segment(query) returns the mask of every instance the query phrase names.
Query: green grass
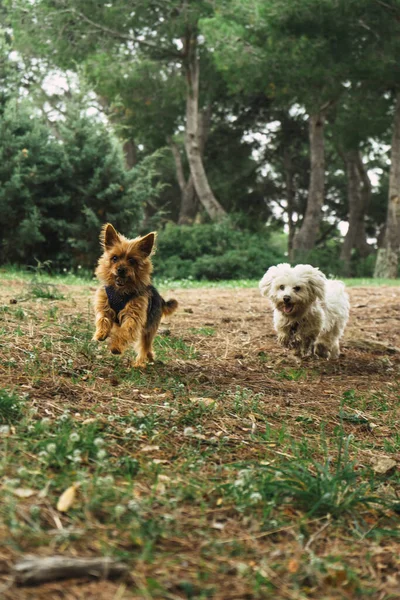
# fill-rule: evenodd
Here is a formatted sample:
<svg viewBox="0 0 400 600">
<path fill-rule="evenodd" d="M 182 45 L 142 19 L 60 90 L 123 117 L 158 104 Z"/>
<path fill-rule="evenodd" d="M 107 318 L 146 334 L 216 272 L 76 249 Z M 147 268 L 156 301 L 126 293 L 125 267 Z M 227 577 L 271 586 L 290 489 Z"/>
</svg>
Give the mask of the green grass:
<svg viewBox="0 0 400 600">
<path fill-rule="evenodd" d="M 290 367 L 272 345 L 260 354 L 255 346 L 238 367 L 235 360 L 218 358 L 221 325 L 209 326 L 207 314 L 182 336 L 182 315 L 175 316 L 178 327 L 156 337 L 157 362 L 144 370 L 130 368 L 131 352 L 122 357 L 110 355 L 106 345 L 92 342 L 93 320 L 88 280 L 70 294 L 67 285 L 78 285 L 75 278 L 62 289 L 65 299 L 39 303 L 32 297 L 21 306 L 5 305 L 1 309 L 0 375 L 6 381 L 0 395 L 0 478 L 0 515 L 3 552 L 15 557 L 30 553 L 104 554 L 116 557 L 135 569 L 135 581 L 126 588 L 142 598 L 226 598 L 280 598 L 283 585 L 289 597 L 378 597 L 387 574 L 378 572 L 376 581 L 369 577 L 381 543 L 390 544 L 396 557 L 399 549 L 398 502 L 400 479 L 396 469 L 383 476 L 375 475 L 369 465 L 371 456 L 399 453 L 400 443 L 396 425 L 399 392 L 395 362 L 388 371 L 380 367 L 375 381 L 357 374 L 346 356 L 327 373 L 325 361 Z M 76 483 L 76 498 L 66 514 L 56 511 L 59 495 Z M 205 344 L 212 360 L 198 352 L 196 344 Z M 249 324 L 249 334 L 258 333 L 258 324 Z M 43 277 L 47 283 L 60 285 L 61 280 Z M 237 340 L 229 338 L 233 354 Z M 204 282 L 188 283 L 192 287 L 204 286 Z M 372 415 L 376 430 L 368 428 Z M 371 362 L 381 360 L 371 355 Z"/>
<path fill-rule="evenodd" d="M 242 509 L 248 509 L 251 505 L 263 503 L 270 514 L 280 505 L 287 504 L 304 512 L 309 516 L 330 516 L 337 518 L 345 514 L 354 515 L 360 508 L 372 505 L 377 506 L 385 506 L 385 500 L 374 493 L 376 486 L 374 479 L 367 473 L 363 473 L 355 469 L 356 462 L 350 459 L 349 452 L 350 439 L 338 438 L 337 458 L 334 462 L 326 455 L 324 463 L 303 456 L 301 449 L 294 444 L 291 448 L 295 458 L 290 461 L 283 461 L 278 465 L 256 466 L 239 470 L 238 477 L 233 483 L 223 487 L 226 491 Z"/>
<path fill-rule="evenodd" d="M 18 420 L 22 416 L 22 411 L 23 403 L 21 399 L 15 392 L 5 389 L 0 388 L 0 423 L 3 424 L 7 423 L 11 424 Z"/>
<path fill-rule="evenodd" d="M 174 280 L 157 275 L 154 279 L 154 283 L 162 289 L 179 288 L 185 289 L 208 288 L 212 289 L 229 288 L 258 288 L 259 280 L 244 280 L 246 279 L 234 280 L 210 281 L 205 280 L 197 281 L 189 279 Z M 42 270 L 40 274 L 42 283 L 48 283 L 70 285 L 92 285 L 97 281 L 91 271 L 77 270 L 75 272 L 67 271 L 64 273 L 56 273 L 46 272 Z M 30 282 L 35 270 L 25 268 L 18 266 L 3 266 L 0 270 L 0 282 L 13 280 L 21 282 Z M 400 278 L 394 280 L 390 279 L 356 278 L 351 279 L 341 278 L 349 287 L 366 286 L 395 286 L 400 285 Z M 260 280 L 263 274 L 264 273 L 260 273 Z"/>
</svg>

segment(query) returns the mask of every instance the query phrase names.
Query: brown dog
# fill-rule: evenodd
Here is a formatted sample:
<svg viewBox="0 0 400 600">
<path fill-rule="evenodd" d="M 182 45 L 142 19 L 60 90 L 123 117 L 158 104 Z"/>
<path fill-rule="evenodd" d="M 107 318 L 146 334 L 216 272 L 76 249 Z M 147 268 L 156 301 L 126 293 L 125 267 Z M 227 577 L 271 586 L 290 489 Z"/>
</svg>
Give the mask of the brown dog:
<svg viewBox="0 0 400 600">
<path fill-rule="evenodd" d="M 109 337 L 109 347 L 113 354 L 122 354 L 131 342 L 136 341 L 137 358 L 133 366 L 140 367 L 145 366 L 148 361 L 154 360 L 153 341 L 162 317 L 173 313 L 178 305 L 176 300 L 165 301 L 151 284 L 152 263 L 150 258 L 153 250 L 156 234 L 153 232 L 141 237 L 130 240 L 117 232 L 109 222 L 102 229 L 100 240 L 104 251 L 98 262 L 96 276 L 103 285 L 97 290 L 95 298 L 96 330 L 93 340 L 102 341 Z"/>
</svg>

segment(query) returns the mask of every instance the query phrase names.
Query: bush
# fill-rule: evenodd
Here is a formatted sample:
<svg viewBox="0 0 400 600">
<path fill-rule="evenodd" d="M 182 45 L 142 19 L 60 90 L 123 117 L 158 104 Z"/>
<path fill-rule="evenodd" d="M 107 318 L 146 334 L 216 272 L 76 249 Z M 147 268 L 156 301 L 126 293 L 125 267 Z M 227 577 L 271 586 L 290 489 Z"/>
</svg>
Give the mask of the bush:
<svg viewBox="0 0 400 600">
<path fill-rule="evenodd" d="M 262 235 L 234 229 L 228 223 L 187 226 L 178 226 L 169 224 L 158 236 L 158 250 L 154 260 L 156 275 L 171 278 L 187 278 L 215 280 L 260 278 L 269 266 L 287 260 L 270 242 L 269 231 Z"/>
</svg>

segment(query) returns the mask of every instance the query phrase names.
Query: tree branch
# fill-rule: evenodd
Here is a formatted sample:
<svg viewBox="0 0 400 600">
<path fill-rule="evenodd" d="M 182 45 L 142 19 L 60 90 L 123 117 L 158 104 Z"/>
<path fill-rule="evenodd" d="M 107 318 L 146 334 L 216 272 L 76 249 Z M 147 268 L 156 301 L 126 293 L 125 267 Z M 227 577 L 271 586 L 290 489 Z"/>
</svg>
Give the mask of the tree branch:
<svg viewBox="0 0 400 600">
<path fill-rule="evenodd" d="M 170 56 L 181 59 L 183 58 L 182 54 L 178 51 L 172 48 L 162 48 L 159 44 L 146 40 L 141 40 L 131 35 L 125 34 L 95 22 L 88 17 L 83 13 L 73 8 L 55 12 L 58 16 L 61 12 L 73 14 L 85 21 L 96 29 L 117 38 L 150 48 L 155 51 L 163 53 L 167 56 Z"/>
</svg>

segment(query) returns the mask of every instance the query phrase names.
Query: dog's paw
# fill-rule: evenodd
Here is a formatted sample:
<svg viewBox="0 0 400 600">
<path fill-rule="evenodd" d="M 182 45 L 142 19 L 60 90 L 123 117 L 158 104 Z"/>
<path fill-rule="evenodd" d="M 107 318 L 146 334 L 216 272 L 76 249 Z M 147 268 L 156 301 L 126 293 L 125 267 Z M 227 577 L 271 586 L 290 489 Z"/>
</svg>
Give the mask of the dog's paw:
<svg viewBox="0 0 400 600">
<path fill-rule="evenodd" d="M 292 337 L 287 335 L 281 334 L 282 335 L 278 335 L 278 343 L 282 346 L 286 348 L 290 348 L 293 347 L 293 341 Z"/>
<path fill-rule="evenodd" d="M 132 364 L 133 367 L 136 368 L 145 368 L 147 364 L 147 361 L 144 359 L 136 359 Z"/>
<path fill-rule="evenodd" d="M 92 341 L 96 341 L 100 342 L 105 341 L 108 336 L 108 333 L 104 333 L 100 332 L 98 333 L 96 332 L 92 338 Z"/>
<path fill-rule="evenodd" d="M 317 343 L 315 346 L 314 351 L 316 355 L 322 358 L 329 358 L 330 352 L 327 346 L 321 343 Z"/>
</svg>

